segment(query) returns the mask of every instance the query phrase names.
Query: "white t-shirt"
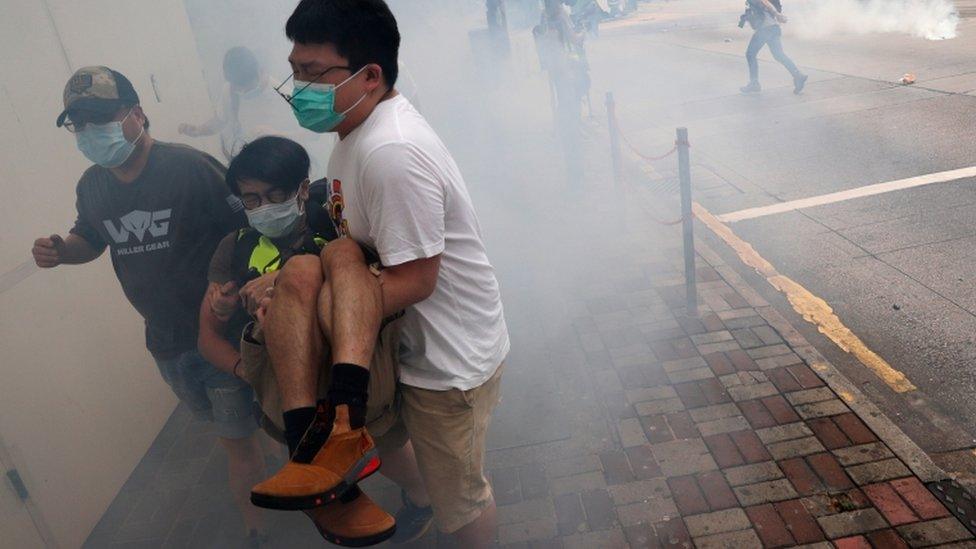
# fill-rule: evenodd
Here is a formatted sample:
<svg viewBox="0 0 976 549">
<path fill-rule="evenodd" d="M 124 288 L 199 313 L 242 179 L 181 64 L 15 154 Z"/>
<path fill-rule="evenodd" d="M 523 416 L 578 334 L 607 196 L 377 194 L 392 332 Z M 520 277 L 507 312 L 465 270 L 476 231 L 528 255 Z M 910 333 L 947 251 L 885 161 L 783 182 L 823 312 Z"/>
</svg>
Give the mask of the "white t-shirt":
<svg viewBox="0 0 976 549">
<path fill-rule="evenodd" d="M 385 267 L 442 255 L 436 287 L 431 297 L 408 308 L 402 321 L 400 381 L 408 385 L 432 390 L 473 389 L 489 379 L 507 355 L 510 345 L 498 284 L 483 243 L 479 223 L 463 178 L 450 153 L 426 121 L 405 98 L 399 95 L 380 103 L 363 123 L 334 146 L 328 169 L 332 205 L 340 205 L 340 231 L 377 251 Z"/>
</svg>

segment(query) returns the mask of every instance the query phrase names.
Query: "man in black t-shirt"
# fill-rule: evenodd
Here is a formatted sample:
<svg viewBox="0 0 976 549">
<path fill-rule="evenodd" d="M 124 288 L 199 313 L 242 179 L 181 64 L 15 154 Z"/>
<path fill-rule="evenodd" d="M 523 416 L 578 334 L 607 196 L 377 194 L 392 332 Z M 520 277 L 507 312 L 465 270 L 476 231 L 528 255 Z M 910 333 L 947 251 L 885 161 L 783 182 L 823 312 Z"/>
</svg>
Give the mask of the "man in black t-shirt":
<svg viewBox="0 0 976 549">
<path fill-rule="evenodd" d="M 198 418 L 210 420 L 228 455 L 229 481 L 251 536 L 259 536 L 263 528 L 259 511 L 247 502 L 250 488 L 264 474 L 264 461 L 254 431 L 251 388 L 230 369 L 221 370 L 204 360 L 197 351 L 198 309 L 208 286 L 207 272 L 210 259 L 222 236 L 247 224 L 239 200 L 230 194 L 224 182 L 224 167 L 215 159 L 191 147 L 154 141 L 148 133 L 149 123 L 131 83 L 121 74 L 104 66 L 79 68 L 64 89 L 64 109 L 56 122 L 74 134 L 80 151 L 95 164 L 85 171 L 77 185 L 77 220 L 66 238 L 56 235 L 36 240 L 32 251 L 37 265 L 43 268 L 91 262 L 109 248 L 114 270 L 127 298 L 144 319 L 146 343 L 165 381 Z"/>
</svg>

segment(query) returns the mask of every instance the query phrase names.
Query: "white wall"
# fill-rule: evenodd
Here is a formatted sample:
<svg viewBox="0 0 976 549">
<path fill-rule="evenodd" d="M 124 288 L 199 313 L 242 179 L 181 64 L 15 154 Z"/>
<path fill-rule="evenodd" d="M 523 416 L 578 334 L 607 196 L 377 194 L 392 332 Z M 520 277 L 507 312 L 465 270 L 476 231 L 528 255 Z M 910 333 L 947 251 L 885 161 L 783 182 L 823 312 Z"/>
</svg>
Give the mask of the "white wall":
<svg viewBox="0 0 976 549">
<path fill-rule="evenodd" d="M 150 444 L 176 403 L 145 350 L 142 320 L 125 301 L 106 255 L 91 264 L 37 272 L 0 297 L 0 434 L 56 540 L 66 548 L 80 545 Z M 157 139 L 179 141 L 174 128 L 183 120 L 206 119 L 212 111 L 183 4 L 178 0 L 0 0 L 0 275 L 28 259 L 32 239 L 56 232 L 65 235 L 74 219 L 74 185 L 88 163 L 75 148 L 72 136 L 53 124 L 60 109 L 63 86 L 74 69 L 91 64 L 105 64 L 128 76 L 139 93 Z M 1 531 L 0 540 L 16 539 Z"/>
</svg>

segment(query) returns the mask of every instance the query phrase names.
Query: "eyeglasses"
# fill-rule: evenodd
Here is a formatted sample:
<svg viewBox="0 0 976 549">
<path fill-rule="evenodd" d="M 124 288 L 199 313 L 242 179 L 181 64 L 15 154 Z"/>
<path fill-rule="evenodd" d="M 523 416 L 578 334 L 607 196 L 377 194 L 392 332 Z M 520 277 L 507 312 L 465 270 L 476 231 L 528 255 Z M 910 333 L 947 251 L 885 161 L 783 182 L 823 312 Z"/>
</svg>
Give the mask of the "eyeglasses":
<svg viewBox="0 0 976 549">
<path fill-rule="evenodd" d="M 295 77 L 295 72 L 291 73 L 281 84 L 274 88 L 274 91 L 290 104 L 293 98 L 317 81 L 330 71 L 338 69 L 349 70 L 353 70 L 348 66 L 334 66 L 324 70 L 307 83 L 302 87 L 290 95 L 279 90 Z"/>
<path fill-rule="evenodd" d="M 253 210 L 258 208 L 264 204 L 280 204 L 288 200 L 298 192 L 292 193 L 279 189 L 274 188 L 263 194 L 253 193 L 248 193 L 242 194 L 240 198 L 246 210 Z"/>
<path fill-rule="evenodd" d="M 77 133 L 84 130 L 86 126 L 90 124 L 97 125 L 104 125 L 115 121 L 118 112 L 105 114 L 91 113 L 85 113 L 80 120 L 73 119 L 69 116 L 63 124 L 64 129 L 72 133 Z M 124 122 L 134 109 L 130 108 L 120 122 Z"/>
</svg>

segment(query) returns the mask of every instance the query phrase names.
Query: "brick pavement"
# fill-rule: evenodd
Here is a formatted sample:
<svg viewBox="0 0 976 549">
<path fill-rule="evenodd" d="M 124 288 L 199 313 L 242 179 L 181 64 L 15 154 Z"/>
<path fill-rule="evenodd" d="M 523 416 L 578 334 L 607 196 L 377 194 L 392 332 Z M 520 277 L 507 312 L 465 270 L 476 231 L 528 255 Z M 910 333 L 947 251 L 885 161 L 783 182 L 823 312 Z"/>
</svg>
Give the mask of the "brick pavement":
<svg viewBox="0 0 976 549">
<path fill-rule="evenodd" d="M 741 279 L 730 283 L 728 267 L 712 252 L 697 257 L 700 317 L 686 316 L 679 236 L 648 223 L 631 204 L 618 211 L 628 232 L 615 249 L 605 251 L 614 269 L 598 258 L 592 263 L 604 274 L 600 289 L 587 296 L 566 294 L 567 331 L 554 339 L 583 353 L 582 363 L 609 428 L 595 422 L 589 428 L 608 437 L 597 451 L 569 445 L 534 454 L 504 449 L 489 454 L 497 489 L 516 485 L 512 467 L 531 467 L 531 475 L 518 474 L 523 493 L 513 486 L 499 508 L 503 520 L 498 535 L 503 547 L 865 547 L 976 547 L 973 537 L 807 363 L 794 348 L 797 334 L 786 337 L 770 324 L 771 308 L 755 291 L 741 292 Z M 528 496 L 524 490 L 527 481 L 537 488 Z M 652 245 L 645 242 L 647 234 L 657 234 Z M 629 247 L 639 251 L 628 256 L 620 252 Z"/>
</svg>

